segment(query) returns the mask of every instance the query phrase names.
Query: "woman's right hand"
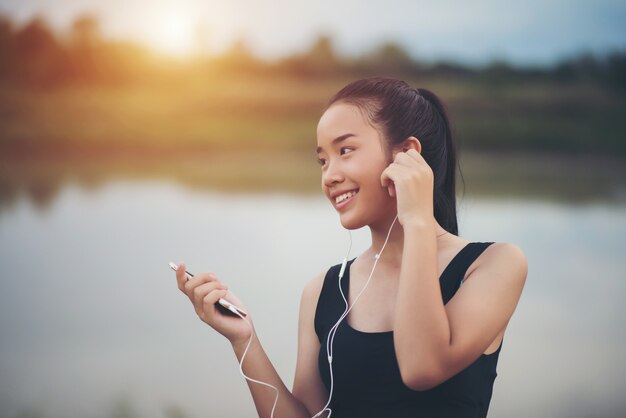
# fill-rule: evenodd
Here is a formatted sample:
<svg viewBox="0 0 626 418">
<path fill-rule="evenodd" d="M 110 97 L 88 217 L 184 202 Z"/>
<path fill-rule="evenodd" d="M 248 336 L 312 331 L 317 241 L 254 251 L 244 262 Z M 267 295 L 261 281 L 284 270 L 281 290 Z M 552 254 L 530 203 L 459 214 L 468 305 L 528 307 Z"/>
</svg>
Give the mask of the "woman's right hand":
<svg viewBox="0 0 626 418">
<path fill-rule="evenodd" d="M 176 272 L 176 279 L 180 290 L 188 296 L 191 301 L 198 316 L 202 320 L 228 339 L 232 345 L 238 345 L 247 343 L 251 335 L 251 326 L 254 330 L 252 319 L 249 312 L 242 303 L 233 293 L 229 292 L 227 286 L 222 283 L 213 273 L 200 273 L 195 275 L 187 281 L 186 268 L 185 263 L 180 263 Z M 216 306 L 217 301 L 222 297 L 226 299 L 247 312 L 248 314 L 245 318 L 249 321 L 250 326 L 240 317 L 222 313 Z"/>
</svg>

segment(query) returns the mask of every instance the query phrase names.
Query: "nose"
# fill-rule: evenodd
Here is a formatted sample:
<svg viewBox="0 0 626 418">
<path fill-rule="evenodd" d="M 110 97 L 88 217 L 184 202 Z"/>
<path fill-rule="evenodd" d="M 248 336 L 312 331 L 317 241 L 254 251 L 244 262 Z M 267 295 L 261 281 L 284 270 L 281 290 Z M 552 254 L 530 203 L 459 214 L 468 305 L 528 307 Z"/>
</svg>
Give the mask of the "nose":
<svg viewBox="0 0 626 418">
<path fill-rule="evenodd" d="M 328 160 L 326 169 L 322 173 L 322 184 L 327 187 L 331 187 L 337 183 L 343 182 L 343 176 L 338 163 Z"/>
</svg>

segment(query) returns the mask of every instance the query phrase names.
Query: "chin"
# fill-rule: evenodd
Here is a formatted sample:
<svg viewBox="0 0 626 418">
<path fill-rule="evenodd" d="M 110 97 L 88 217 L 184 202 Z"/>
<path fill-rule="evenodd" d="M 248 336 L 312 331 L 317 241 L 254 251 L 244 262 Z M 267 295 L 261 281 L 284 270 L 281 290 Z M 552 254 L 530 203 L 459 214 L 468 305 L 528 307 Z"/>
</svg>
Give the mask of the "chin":
<svg viewBox="0 0 626 418">
<path fill-rule="evenodd" d="M 361 228 L 365 226 L 365 224 L 359 224 L 347 223 L 343 221 L 341 221 L 341 224 L 344 229 L 351 230 L 356 230 Z"/>
<path fill-rule="evenodd" d="M 356 230 L 379 222 L 383 219 L 390 213 L 395 209 L 390 207 L 385 210 L 384 209 L 379 212 L 355 213 L 349 213 L 340 214 L 340 222 L 342 226 L 346 229 L 351 230 Z"/>
<path fill-rule="evenodd" d="M 340 222 L 343 228 L 350 230 L 356 230 L 364 227 L 369 224 L 366 219 L 364 219 L 361 217 L 355 217 L 346 215 L 342 216 L 340 214 Z"/>
</svg>

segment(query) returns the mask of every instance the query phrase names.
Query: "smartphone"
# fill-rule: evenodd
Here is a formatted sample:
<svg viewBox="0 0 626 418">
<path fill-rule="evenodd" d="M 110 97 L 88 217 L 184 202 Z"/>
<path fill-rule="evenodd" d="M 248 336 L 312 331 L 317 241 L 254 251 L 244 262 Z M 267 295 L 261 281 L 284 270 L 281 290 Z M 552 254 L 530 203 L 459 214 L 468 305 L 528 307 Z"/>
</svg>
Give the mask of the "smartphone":
<svg viewBox="0 0 626 418">
<path fill-rule="evenodd" d="M 221 297 L 216 304 L 217 308 L 223 313 L 233 316 L 240 317 L 232 311 L 238 311 L 243 317 L 247 316 L 246 312 L 232 303 Z M 175 272 L 178 268 L 177 263 L 169 262 L 169 265 Z M 194 275 L 187 271 L 184 272 L 188 275 L 187 280 L 194 277 Z"/>
</svg>

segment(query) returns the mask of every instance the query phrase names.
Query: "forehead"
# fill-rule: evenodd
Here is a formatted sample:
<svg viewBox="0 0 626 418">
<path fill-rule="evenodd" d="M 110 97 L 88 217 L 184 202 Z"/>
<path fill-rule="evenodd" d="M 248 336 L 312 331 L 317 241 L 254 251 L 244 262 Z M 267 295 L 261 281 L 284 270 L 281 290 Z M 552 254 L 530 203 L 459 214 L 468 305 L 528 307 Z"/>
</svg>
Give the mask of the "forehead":
<svg viewBox="0 0 626 418">
<path fill-rule="evenodd" d="M 334 138 L 347 133 L 352 133 L 358 136 L 366 134 L 371 134 L 374 129 L 359 108 L 355 105 L 344 103 L 335 103 L 328 108 L 321 117 L 317 126 L 317 137 L 318 145 L 323 146 Z"/>
</svg>

